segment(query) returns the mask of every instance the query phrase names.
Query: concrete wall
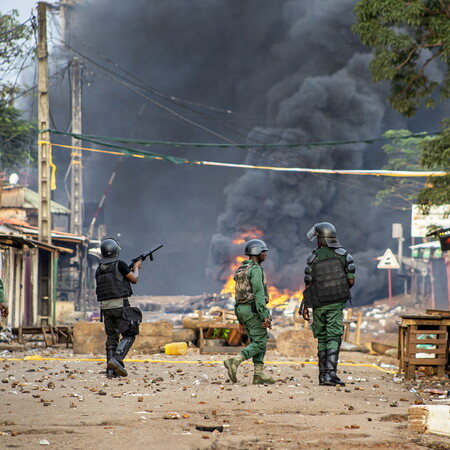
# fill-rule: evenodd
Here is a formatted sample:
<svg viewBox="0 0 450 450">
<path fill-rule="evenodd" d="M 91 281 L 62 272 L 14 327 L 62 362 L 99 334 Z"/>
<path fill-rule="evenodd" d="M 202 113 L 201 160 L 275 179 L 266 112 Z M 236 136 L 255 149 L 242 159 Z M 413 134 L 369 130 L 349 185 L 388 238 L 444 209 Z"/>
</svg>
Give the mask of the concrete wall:
<svg viewBox="0 0 450 450">
<path fill-rule="evenodd" d="M 103 355 L 105 352 L 106 335 L 104 329 L 104 324 L 99 322 L 76 322 L 73 326 L 73 338 L 74 342 L 73 347 L 74 354 L 98 354 Z M 157 322 L 145 323 L 140 324 L 140 333 L 137 337 L 132 349 L 143 354 L 150 354 L 159 353 L 161 348 L 168 343 L 173 342 L 173 326 L 172 322 L 162 321 Z"/>
</svg>

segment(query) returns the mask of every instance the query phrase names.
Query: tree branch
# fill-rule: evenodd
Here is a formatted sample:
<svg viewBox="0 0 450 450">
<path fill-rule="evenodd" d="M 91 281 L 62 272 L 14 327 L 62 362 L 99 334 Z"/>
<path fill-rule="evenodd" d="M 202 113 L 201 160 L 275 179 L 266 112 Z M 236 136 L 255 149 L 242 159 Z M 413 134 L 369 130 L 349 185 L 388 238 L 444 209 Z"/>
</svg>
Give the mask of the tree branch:
<svg viewBox="0 0 450 450">
<path fill-rule="evenodd" d="M 433 59 L 434 59 L 439 56 L 443 53 L 443 50 L 440 51 L 434 54 L 423 64 L 419 70 L 419 71 L 423 76 L 425 68 Z"/>
<path fill-rule="evenodd" d="M 438 43 L 436 44 L 431 44 L 416 46 L 410 51 L 406 59 L 406 60 L 396 67 L 395 66 L 395 70 L 398 70 L 409 62 L 412 56 L 416 50 L 424 48 L 437 47 L 445 45 L 442 43 Z M 441 51 L 436 54 L 438 55 L 442 53 L 442 51 Z"/>
</svg>

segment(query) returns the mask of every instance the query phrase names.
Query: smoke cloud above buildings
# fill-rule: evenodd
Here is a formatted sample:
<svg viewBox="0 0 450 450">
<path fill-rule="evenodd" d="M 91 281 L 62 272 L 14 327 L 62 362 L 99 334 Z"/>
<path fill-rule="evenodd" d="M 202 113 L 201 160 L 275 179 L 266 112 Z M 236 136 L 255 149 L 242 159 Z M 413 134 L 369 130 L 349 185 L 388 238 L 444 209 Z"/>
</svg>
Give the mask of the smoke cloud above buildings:
<svg viewBox="0 0 450 450">
<path fill-rule="evenodd" d="M 198 0 L 144 1 L 95 0 L 76 5 L 70 27 L 69 47 L 87 57 L 83 95 L 83 132 L 90 134 L 188 142 L 283 143 L 354 140 L 380 136 L 386 129 L 406 127 L 404 121 L 386 106 L 387 86 L 371 82 L 369 71 L 370 53 L 351 32 L 354 0 L 331 1 L 315 0 Z M 365 303 L 386 294 L 385 274 L 376 268 L 375 257 L 382 254 L 391 241 L 391 224 L 402 220 L 406 226 L 410 217 L 396 215 L 371 205 L 381 180 L 346 176 L 305 174 L 191 166 L 123 159 L 105 206 L 107 234 L 120 235 L 125 258 L 158 242 L 165 244 L 136 290 L 146 294 L 193 294 L 219 291 L 235 257 L 243 252 L 243 245 L 232 244 L 233 238 L 252 229 L 261 230 L 270 250 L 265 264 L 270 282 L 280 289 L 300 289 L 306 258 L 314 246 L 306 238 L 306 232 L 315 222 L 330 221 L 336 226 L 340 242 L 352 253 L 358 266 L 354 303 Z M 244 149 L 152 147 L 151 151 L 190 158 L 262 165 L 352 169 L 381 167 L 385 159 L 379 145 L 354 144 L 317 147 Z M 85 156 L 85 202 L 97 204 L 119 159 L 103 156 Z M 138 94 L 129 89 L 130 81 L 138 79 L 148 88 Z M 123 78 L 119 81 L 111 74 L 121 72 Z M 155 90 L 165 94 L 167 98 L 155 96 Z M 173 109 L 186 120 L 171 113 Z"/>
</svg>

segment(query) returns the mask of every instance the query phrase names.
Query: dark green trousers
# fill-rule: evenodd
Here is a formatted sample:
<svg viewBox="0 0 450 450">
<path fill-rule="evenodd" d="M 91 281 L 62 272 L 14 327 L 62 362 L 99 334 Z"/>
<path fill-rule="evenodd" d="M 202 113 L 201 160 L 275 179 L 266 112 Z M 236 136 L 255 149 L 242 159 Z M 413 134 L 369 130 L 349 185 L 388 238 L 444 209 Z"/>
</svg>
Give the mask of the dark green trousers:
<svg viewBox="0 0 450 450">
<path fill-rule="evenodd" d="M 318 352 L 330 349 L 338 350 L 343 334 L 343 311 L 346 305 L 346 302 L 340 302 L 318 307 L 313 309 L 313 322 L 311 326 L 314 336 L 314 337 L 318 339 Z"/>
<path fill-rule="evenodd" d="M 243 349 L 241 353 L 246 360 L 252 358 L 254 364 L 263 364 L 266 351 L 267 335 L 267 329 L 263 328 L 261 324 L 262 322 L 258 314 L 253 312 L 251 304 L 238 304 L 235 309 L 239 322 L 244 324 L 246 332 L 251 342 L 248 346 Z"/>
</svg>

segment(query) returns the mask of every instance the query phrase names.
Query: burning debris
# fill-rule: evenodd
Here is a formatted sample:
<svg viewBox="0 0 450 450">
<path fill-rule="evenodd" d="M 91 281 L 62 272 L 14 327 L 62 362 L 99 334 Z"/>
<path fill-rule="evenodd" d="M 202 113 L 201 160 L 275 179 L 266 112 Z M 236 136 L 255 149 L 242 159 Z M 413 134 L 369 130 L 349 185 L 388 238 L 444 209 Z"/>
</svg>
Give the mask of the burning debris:
<svg viewBox="0 0 450 450">
<path fill-rule="evenodd" d="M 288 289 L 284 289 L 280 290 L 272 284 L 270 284 L 270 276 L 268 288 L 269 298 L 268 308 L 280 311 L 284 310 L 288 305 L 291 300 L 296 300 L 300 301 L 303 297 L 303 280 L 301 276 L 299 279 L 299 283 L 301 283 L 302 287 L 296 291 Z M 225 271 L 228 275 L 220 294 L 227 294 L 233 297 L 235 286 L 234 275 L 236 271 L 247 257 L 237 255 Z M 251 239 L 264 239 L 263 232 L 255 228 L 251 228 L 250 230 L 240 234 L 230 242 L 236 247 L 236 251 L 242 252 L 243 247 L 246 242 Z"/>
</svg>

